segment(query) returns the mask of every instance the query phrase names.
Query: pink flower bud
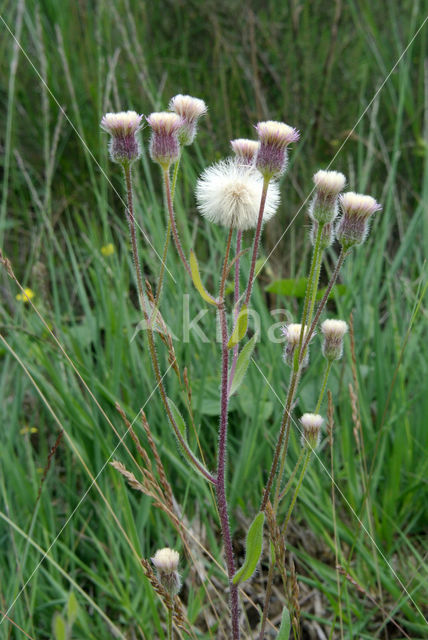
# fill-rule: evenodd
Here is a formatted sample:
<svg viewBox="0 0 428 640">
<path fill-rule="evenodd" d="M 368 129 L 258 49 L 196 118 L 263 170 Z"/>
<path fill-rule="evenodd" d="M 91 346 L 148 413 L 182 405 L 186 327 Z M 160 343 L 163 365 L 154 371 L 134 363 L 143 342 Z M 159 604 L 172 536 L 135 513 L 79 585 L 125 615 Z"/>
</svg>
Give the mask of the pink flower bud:
<svg viewBox="0 0 428 640">
<path fill-rule="evenodd" d="M 315 195 L 311 203 L 309 211 L 310 216 L 320 224 L 331 223 L 336 217 L 338 213 L 338 207 L 337 203 L 338 195 L 343 189 L 346 179 L 343 174 L 335 171 L 326 171 L 320 170 L 314 175 L 313 179 L 316 186 Z"/>
<path fill-rule="evenodd" d="M 152 129 L 152 135 L 150 143 L 150 153 L 152 160 L 158 163 L 166 170 L 169 166 L 177 161 L 179 157 L 180 147 L 178 139 L 178 132 L 183 124 L 182 118 L 177 113 L 163 112 L 156 112 L 149 115 L 146 119 L 149 125 Z"/>
<path fill-rule="evenodd" d="M 257 152 L 259 148 L 259 142 L 247 139 L 237 139 L 231 141 L 231 145 L 236 157 L 237 162 L 241 164 L 248 165 L 253 165 Z"/>
<path fill-rule="evenodd" d="M 180 144 L 184 146 L 190 145 L 193 141 L 196 135 L 197 129 L 197 122 L 199 118 L 207 112 L 207 106 L 203 100 L 187 95 L 179 94 L 172 98 L 169 105 L 169 109 L 177 114 L 181 117 L 182 121 L 181 127 L 178 132 L 178 139 Z"/>
<path fill-rule="evenodd" d="M 373 197 L 352 192 L 348 192 L 340 196 L 340 204 L 343 214 L 339 221 L 336 230 L 336 236 L 345 251 L 352 247 L 363 243 L 368 232 L 368 220 L 374 213 L 381 210 L 382 208 Z"/>
<path fill-rule="evenodd" d="M 103 116 L 100 126 L 112 136 L 109 145 L 110 154 L 113 161 L 123 165 L 130 164 L 140 157 L 141 153 L 140 144 L 137 135 L 141 127 L 142 115 L 138 115 L 135 111 L 126 111 L 128 112 L 108 113 Z"/>
<path fill-rule="evenodd" d="M 259 122 L 256 126 L 260 143 L 255 162 L 257 168 L 267 180 L 279 176 L 285 172 L 287 165 L 287 146 L 291 143 L 299 140 L 299 132 L 295 129 L 285 123 L 273 121 L 267 121 L 265 122 Z"/>
<path fill-rule="evenodd" d="M 316 449 L 319 444 L 321 427 L 324 421 L 321 415 L 309 413 L 306 413 L 301 416 L 300 421 L 303 427 L 303 431 L 301 441 L 302 447 L 309 447 L 312 449 Z"/>
</svg>

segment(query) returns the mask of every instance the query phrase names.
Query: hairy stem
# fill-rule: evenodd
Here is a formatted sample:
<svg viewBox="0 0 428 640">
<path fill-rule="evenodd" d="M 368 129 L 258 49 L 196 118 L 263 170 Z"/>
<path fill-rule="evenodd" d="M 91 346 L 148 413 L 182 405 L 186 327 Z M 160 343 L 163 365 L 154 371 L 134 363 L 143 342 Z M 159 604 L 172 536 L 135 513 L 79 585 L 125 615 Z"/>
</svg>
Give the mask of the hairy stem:
<svg viewBox="0 0 428 640">
<path fill-rule="evenodd" d="M 245 297 L 245 304 L 248 306 L 252 291 L 254 279 L 255 268 L 263 220 L 263 216 L 266 200 L 267 192 L 270 180 L 268 178 L 264 178 L 263 186 L 260 204 L 258 220 L 256 230 L 254 237 L 252 258 L 249 277 Z"/>
<path fill-rule="evenodd" d="M 171 228 L 176 248 L 184 267 L 189 275 L 191 277 L 191 270 L 187 260 L 184 254 L 183 250 L 176 225 L 173 207 L 169 173 L 169 169 L 164 169 L 163 174 L 165 188 L 170 222 L 171 224 Z"/>
<path fill-rule="evenodd" d="M 155 346 L 154 335 L 145 298 L 144 293 L 136 235 L 136 229 L 134 213 L 131 169 L 129 165 L 125 165 L 124 168 L 127 196 L 127 215 L 130 231 L 132 251 L 137 280 L 139 302 L 147 328 L 147 333 L 149 350 L 157 385 L 167 414 L 176 436 L 180 443 L 184 452 L 188 459 L 208 481 L 214 484 L 215 480 L 214 476 L 203 466 L 190 450 L 177 425 L 169 405 L 160 369 Z"/>
<path fill-rule="evenodd" d="M 320 409 L 323 398 L 326 388 L 328 380 L 332 365 L 332 361 L 328 361 L 326 365 L 324 373 L 322 386 L 319 395 L 316 407 L 314 413 L 318 414 Z"/>
<path fill-rule="evenodd" d="M 217 473 L 215 485 L 222 535 L 224 543 L 230 593 L 230 604 L 233 640 L 238 640 L 240 635 L 239 630 L 239 613 L 238 590 L 237 585 L 234 585 L 232 580 L 235 572 L 235 563 L 229 521 L 225 482 L 225 471 L 227 447 L 228 401 L 228 374 L 229 362 L 228 335 L 224 296 L 227 268 L 230 250 L 232 234 L 232 229 L 230 229 L 228 237 L 219 293 L 219 309 L 222 345 L 221 402 Z"/>
<path fill-rule="evenodd" d="M 172 620 L 172 611 L 170 608 L 168 611 L 167 630 L 167 636 L 168 640 L 172 640 L 173 639 Z"/>
<path fill-rule="evenodd" d="M 311 448 L 306 444 L 306 453 L 303 465 L 297 485 L 293 495 L 291 503 L 284 522 L 282 530 L 282 534 L 285 536 L 288 524 L 299 492 L 304 478 L 311 455 Z"/>
<path fill-rule="evenodd" d="M 234 322 L 235 324 L 239 313 L 238 304 L 240 287 L 239 289 L 240 266 L 240 257 L 242 237 L 242 230 L 237 230 L 235 259 L 235 269 L 234 292 Z M 228 392 L 230 393 L 232 383 L 235 372 L 239 350 L 239 346 L 237 343 L 233 348 L 232 362 L 228 382 Z"/>
</svg>

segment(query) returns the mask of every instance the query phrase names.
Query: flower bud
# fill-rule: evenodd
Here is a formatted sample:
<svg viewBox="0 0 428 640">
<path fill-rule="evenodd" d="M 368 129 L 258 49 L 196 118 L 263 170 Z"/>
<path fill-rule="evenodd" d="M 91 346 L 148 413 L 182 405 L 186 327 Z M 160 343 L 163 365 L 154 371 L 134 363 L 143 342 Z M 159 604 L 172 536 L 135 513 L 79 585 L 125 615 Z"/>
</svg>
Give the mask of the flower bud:
<svg viewBox="0 0 428 640">
<path fill-rule="evenodd" d="M 295 351 L 299 344 L 302 325 L 297 323 L 291 323 L 283 327 L 282 332 L 286 339 L 286 343 L 284 353 L 284 360 L 288 365 L 293 366 Z M 309 360 L 309 349 L 307 349 L 303 362 L 303 366 L 307 367 Z M 308 327 L 305 327 L 303 336 L 302 345 L 307 334 Z"/>
<path fill-rule="evenodd" d="M 323 225 L 321 234 L 320 243 L 320 248 L 324 250 L 329 247 L 333 243 L 334 239 L 334 232 L 332 223 L 327 223 Z M 310 234 L 310 239 L 313 246 L 315 245 L 319 226 L 319 223 L 313 219 Z"/>
<path fill-rule="evenodd" d="M 255 160 L 256 167 L 262 174 L 267 179 L 280 176 L 285 172 L 287 165 L 287 146 L 291 143 L 299 140 L 299 132 L 295 129 L 285 123 L 273 121 L 267 121 L 265 122 L 259 122 L 256 126 L 260 142 L 260 145 Z"/>
<path fill-rule="evenodd" d="M 330 362 L 341 358 L 343 351 L 343 342 L 344 336 L 348 330 L 348 326 L 346 322 L 342 320 L 328 319 L 321 324 L 321 329 L 324 339 L 322 347 L 322 351 L 325 358 Z"/>
<path fill-rule="evenodd" d="M 179 156 L 180 147 L 178 139 L 178 132 L 184 123 L 182 119 L 177 113 L 163 112 L 156 112 L 149 115 L 146 119 L 152 130 L 152 135 L 150 143 L 150 154 L 153 161 L 161 165 L 162 169 L 166 169 L 178 160 Z"/>
<path fill-rule="evenodd" d="M 326 171 L 320 170 L 312 177 L 316 186 L 315 191 L 315 195 L 311 203 L 309 211 L 310 216 L 320 224 L 331 223 L 336 217 L 338 213 L 338 207 L 337 203 L 338 195 L 343 189 L 346 179 L 343 174 L 335 171 Z"/>
<path fill-rule="evenodd" d="M 368 231 L 368 220 L 374 213 L 381 210 L 382 208 L 373 197 L 352 192 L 348 192 L 340 196 L 340 204 L 343 213 L 336 228 L 336 236 L 345 251 L 355 245 L 363 244 Z"/>
<path fill-rule="evenodd" d="M 129 165 L 141 156 L 141 151 L 140 145 L 137 134 L 141 127 L 142 115 L 138 115 L 135 111 L 126 111 L 128 112 L 110 113 L 105 114 L 102 119 L 100 125 L 103 129 L 111 135 L 111 139 L 109 145 L 110 154 L 113 161 L 123 165 Z"/>
<path fill-rule="evenodd" d="M 190 145 L 193 141 L 196 135 L 197 129 L 197 122 L 199 118 L 207 112 L 207 106 L 203 100 L 187 95 L 179 94 L 172 98 L 169 105 L 169 109 L 179 115 L 182 119 L 182 123 L 177 135 L 180 144 L 184 146 Z"/>
<path fill-rule="evenodd" d="M 179 559 L 179 553 L 173 549 L 167 548 L 163 548 L 156 551 L 155 556 L 151 560 L 156 569 L 158 579 L 161 584 L 168 592 L 173 597 L 180 592 L 181 585 L 180 577 L 177 571 Z"/>
<path fill-rule="evenodd" d="M 319 444 L 321 427 L 324 421 L 321 415 L 309 413 L 306 413 L 301 416 L 300 421 L 302 425 L 303 429 L 301 440 L 302 447 L 309 447 L 312 449 L 316 449 Z"/>
<path fill-rule="evenodd" d="M 259 148 L 259 142 L 247 139 L 236 139 L 231 141 L 231 145 L 236 157 L 237 162 L 241 164 L 248 165 L 253 165 L 257 152 Z"/>
</svg>

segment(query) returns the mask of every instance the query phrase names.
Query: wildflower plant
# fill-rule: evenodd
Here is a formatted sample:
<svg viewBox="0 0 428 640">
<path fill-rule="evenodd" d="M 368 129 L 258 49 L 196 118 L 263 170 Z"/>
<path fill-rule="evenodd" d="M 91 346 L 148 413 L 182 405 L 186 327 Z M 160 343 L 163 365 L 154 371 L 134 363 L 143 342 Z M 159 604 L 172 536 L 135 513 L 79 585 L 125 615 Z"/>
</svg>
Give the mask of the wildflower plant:
<svg viewBox="0 0 428 640">
<path fill-rule="evenodd" d="M 161 267 L 155 292 L 143 282 L 133 203 L 132 172 L 141 153 L 139 137 L 143 118 L 134 111 L 104 115 L 100 125 L 111 135 L 110 148 L 111 159 L 121 165 L 124 172 L 128 219 L 138 292 L 155 380 L 165 413 L 185 460 L 212 488 L 216 498 L 228 583 L 231 637 L 236 640 L 241 636 L 240 620 L 239 585 L 253 575 L 262 554 L 265 518 L 271 547 L 267 585 L 259 634 L 260 640 L 264 638 L 275 571 L 279 571 L 286 594 L 290 590 L 284 566 L 287 527 L 311 458 L 321 439 L 324 420 L 321 410 L 331 368 L 342 356 L 347 323 L 339 319 L 325 319 L 319 328 L 320 319 L 344 261 L 353 247 L 363 242 L 368 232 L 368 219 L 382 207 L 371 196 L 348 193 L 342 194 L 347 179 L 338 171 L 320 170 L 314 175 L 314 193 L 308 211 L 311 222 L 310 237 L 313 247 L 301 319 L 284 326 L 285 348 L 283 356 L 289 381 L 281 423 L 278 428 L 271 466 L 260 499 L 260 506 L 248 531 L 245 562 L 238 568 L 232 542 L 227 486 L 228 421 L 230 396 L 238 391 L 253 352 L 254 338 L 241 347 L 247 332 L 248 316 L 255 277 L 255 268 L 263 227 L 275 214 L 280 204 L 279 180 L 287 171 L 289 147 L 300 139 L 296 128 L 282 122 L 268 121 L 256 124 L 257 140 L 238 138 L 230 142 L 234 157 L 222 160 L 203 171 L 195 186 L 196 207 L 206 223 L 215 223 L 225 229 L 224 253 L 218 275 L 218 292 L 209 292 L 203 284 L 195 251 L 186 256 L 175 220 L 174 199 L 181 154 L 195 140 L 199 119 L 208 112 L 204 100 L 181 94 L 171 99 L 168 111 L 151 113 L 146 119 L 151 134 L 149 149 L 152 160 L 160 166 L 165 194 L 167 227 Z M 218 400 L 220 411 L 215 469 L 209 469 L 201 458 L 194 453 L 187 439 L 185 420 L 168 394 L 160 368 L 156 342 L 161 339 L 166 346 L 170 363 L 177 377 L 187 390 L 188 409 L 191 403 L 187 374 L 191 362 L 184 368 L 177 361 L 172 340 L 161 314 L 161 291 L 171 232 L 182 266 L 204 301 L 214 308 L 220 326 L 221 380 Z M 284 488 L 283 481 L 295 401 L 303 370 L 309 366 L 309 345 L 317 333 L 321 336 L 325 365 L 318 396 L 313 402 L 313 412 L 300 416 L 301 452 Z M 172 638 L 174 614 L 181 582 L 178 572 L 179 553 L 167 547 L 155 552 L 152 560 L 156 576 L 146 560 L 142 560 L 146 575 L 167 604 L 168 614 L 168 637 Z M 322 299 L 318 302 L 318 286 L 324 250 L 337 238 L 342 248 Z M 250 245 L 250 267 L 244 288 L 242 285 L 241 259 L 244 231 L 253 236 Z M 171 489 L 162 470 L 162 486 L 166 487 L 168 511 L 176 525 Z M 232 272 L 234 280 L 233 301 L 229 304 L 226 292 L 226 280 Z M 298 601 L 295 588 L 290 602 L 294 610 L 293 625 L 298 624 Z M 116 467 L 136 489 L 136 480 L 116 462 Z M 293 491 L 285 516 L 281 505 L 293 486 Z M 142 488 L 148 496 L 153 489 Z M 317 339 L 312 348 L 320 347 Z M 231 320 L 226 312 L 232 309 Z"/>
</svg>

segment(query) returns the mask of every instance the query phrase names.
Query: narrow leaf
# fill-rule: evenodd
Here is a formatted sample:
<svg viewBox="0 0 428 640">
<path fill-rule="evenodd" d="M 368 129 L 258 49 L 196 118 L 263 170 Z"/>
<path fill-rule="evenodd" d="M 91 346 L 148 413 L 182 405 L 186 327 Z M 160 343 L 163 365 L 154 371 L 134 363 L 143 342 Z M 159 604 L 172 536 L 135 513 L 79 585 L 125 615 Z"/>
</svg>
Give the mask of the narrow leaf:
<svg viewBox="0 0 428 640">
<path fill-rule="evenodd" d="M 249 579 L 254 573 L 262 551 L 263 529 L 265 516 L 264 512 L 259 512 L 254 519 L 247 534 L 246 547 L 246 554 L 245 561 L 240 570 L 236 572 L 233 578 L 233 583 L 238 584 Z"/>
<path fill-rule="evenodd" d="M 282 616 L 280 628 L 277 636 L 277 640 L 289 640 L 291 625 L 290 617 L 289 612 L 286 606 L 284 606 Z"/>
<path fill-rule="evenodd" d="M 179 410 L 173 401 L 169 398 L 167 398 L 168 404 L 174 419 L 183 438 L 183 439 L 187 441 L 187 436 L 186 425 L 182 416 Z"/>
<path fill-rule="evenodd" d="M 239 313 L 231 336 L 227 345 L 229 349 L 233 347 L 241 341 L 244 337 L 246 333 L 248 324 L 248 312 L 247 305 L 243 304 L 243 305 Z"/>
<path fill-rule="evenodd" d="M 234 394 L 237 390 L 241 384 L 244 378 L 249 365 L 250 360 L 259 334 L 255 334 L 247 343 L 243 348 L 240 353 L 238 357 L 234 375 L 232 382 L 230 391 L 230 395 Z"/>
<path fill-rule="evenodd" d="M 74 592 L 71 591 L 68 599 L 67 608 L 67 615 L 68 625 L 71 627 L 74 623 L 78 615 L 78 604 L 77 599 Z"/>
<path fill-rule="evenodd" d="M 53 621 L 53 633 L 55 640 L 67 640 L 67 635 L 66 624 L 63 618 L 60 614 L 55 614 Z"/>
<path fill-rule="evenodd" d="M 206 290 L 202 282 L 200 275 L 198 263 L 195 253 L 194 254 L 193 249 L 190 253 L 190 265 L 193 283 L 201 296 L 205 301 L 213 305 L 217 306 L 217 302 Z"/>
</svg>

